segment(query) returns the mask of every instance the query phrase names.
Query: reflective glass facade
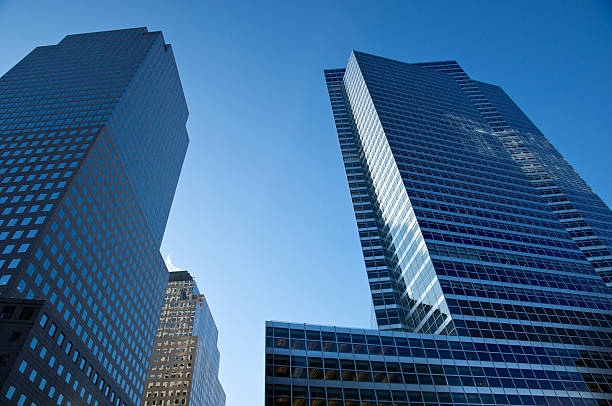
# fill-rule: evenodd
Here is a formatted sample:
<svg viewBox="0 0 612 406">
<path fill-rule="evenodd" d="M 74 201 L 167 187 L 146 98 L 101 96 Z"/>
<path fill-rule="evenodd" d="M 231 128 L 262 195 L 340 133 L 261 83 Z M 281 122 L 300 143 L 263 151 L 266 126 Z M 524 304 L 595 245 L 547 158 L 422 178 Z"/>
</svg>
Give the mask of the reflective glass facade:
<svg viewBox="0 0 612 406">
<path fill-rule="evenodd" d="M 328 88 L 362 246 L 379 331 L 390 330 L 398 337 L 411 338 L 413 333 L 430 334 L 430 340 L 488 344 L 507 347 L 519 369 L 539 370 L 533 351 L 576 350 L 608 357 L 612 342 L 612 293 L 605 282 L 608 263 L 606 248 L 612 216 L 605 204 L 597 197 L 535 127 L 498 87 L 471 80 L 455 61 L 409 64 L 353 51 L 346 68 L 324 71 Z M 544 386 L 528 386 L 452 383 L 446 376 L 446 385 L 463 387 L 439 389 L 448 395 L 406 403 L 530 404 L 550 404 L 556 395 Z M 579 373 L 580 387 L 552 387 L 567 404 L 582 404 L 580 399 L 594 399 L 606 405 L 610 388 L 589 385 L 592 371 L 566 369 L 567 364 L 552 363 L 548 370 Z M 419 363 L 433 364 L 464 362 L 463 354 L 431 352 Z M 509 398 L 454 397 L 453 392 L 467 393 L 481 386 L 488 388 L 483 393 L 501 392 Z M 609 382 L 612 371 L 608 362 L 598 365 L 601 382 Z M 503 357 L 493 361 L 479 357 L 471 359 L 481 367 L 490 366 L 484 362 L 510 362 Z M 278 349 L 275 341 L 268 341 L 268 354 L 292 355 Z M 352 403 L 345 397 L 346 404 L 370 404 L 371 398 L 361 398 Z M 274 403 L 277 399 L 274 385 L 266 399 Z M 571 365 L 583 369 L 590 355 Z M 393 357 L 400 351 L 392 342 L 387 347 Z M 420 385 L 410 391 L 437 392 Z M 343 352 L 331 347 L 331 359 Z M 531 373 L 518 372 L 520 378 L 531 379 Z M 292 377 L 284 377 L 283 385 L 293 384 Z M 357 383 L 358 388 L 374 389 Z M 302 380 L 300 385 L 315 385 Z"/>
<path fill-rule="evenodd" d="M 361 206 L 355 207 L 358 223 L 365 223 L 368 236 L 360 232 L 379 328 L 399 328 L 418 332 L 479 335 L 501 338 L 582 341 L 586 344 L 610 345 L 610 292 L 537 189 L 477 108 L 474 95 L 453 76 L 425 66 L 412 65 L 354 52 L 345 71 L 327 71 L 327 78 L 338 125 L 345 162 L 358 164 L 363 183 L 355 189 L 353 166 L 347 167 L 353 198 L 358 195 L 372 210 L 364 213 Z M 524 313 L 533 324 L 534 328 L 523 328 Z M 585 302 L 584 295 L 593 297 Z M 550 290 L 558 292 L 553 298 Z"/>
<path fill-rule="evenodd" d="M 507 150 L 525 173 L 581 250 L 608 286 L 612 286 L 612 212 L 551 144 L 537 128 L 505 93 L 500 87 L 472 80 L 455 61 L 418 64 L 417 65 L 441 71 L 454 77 L 457 82 L 490 126 L 493 133 L 500 138 Z"/>
<path fill-rule="evenodd" d="M 12 405 L 136 405 L 140 402 L 163 294 L 167 280 L 167 270 L 158 250 L 188 142 L 185 124 L 188 114 L 171 47 L 165 43 L 161 33 L 138 28 L 67 36 L 57 45 L 37 47 L 0 79 L 0 299 L 32 300 L 43 303 L 14 364 L 0 367 L 12 368 L 0 384 L 0 403 Z"/>
<path fill-rule="evenodd" d="M 145 393 L 143 397 L 142 406 L 186 405 L 219 406 L 225 405 L 225 394 L 218 379 L 219 363 L 219 352 L 217 346 L 218 331 L 205 298 L 200 292 L 192 276 L 186 271 L 169 272 L 169 279 L 165 295 L 147 378 Z"/>
<path fill-rule="evenodd" d="M 456 405 L 612 405 L 610 393 L 612 360 L 610 349 L 599 348 L 581 349 L 576 346 L 444 335 L 418 334 L 399 331 L 367 330 L 276 322 L 266 322 L 266 405 L 363 406 Z"/>
</svg>

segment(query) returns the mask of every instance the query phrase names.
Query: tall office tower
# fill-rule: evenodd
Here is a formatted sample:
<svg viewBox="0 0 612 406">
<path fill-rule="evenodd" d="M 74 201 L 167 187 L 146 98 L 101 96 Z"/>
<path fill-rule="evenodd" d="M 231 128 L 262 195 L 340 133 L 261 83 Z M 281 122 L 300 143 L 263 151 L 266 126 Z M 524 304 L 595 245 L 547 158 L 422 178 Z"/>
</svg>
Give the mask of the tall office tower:
<svg viewBox="0 0 612 406">
<path fill-rule="evenodd" d="M 471 80 L 456 62 L 408 64 L 353 51 L 346 69 L 325 70 L 325 74 L 354 208 L 379 331 L 373 331 L 269 322 L 267 326 L 267 401 L 278 404 L 307 398 L 314 404 L 381 405 L 420 404 L 612 404 L 612 293 L 604 282 L 609 265 L 612 213 L 514 104 L 498 87 Z"/>
<path fill-rule="evenodd" d="M 497 86 L 472 80 L 455 61 L 416 64 L 446 73 L 453 77 L 489 125 L 491 130 L 502 142 L 505 148 L 524 172 L 592 265 L 609 287 L 612 287 L 612 213 L 606 205 L 593 191 L 501 88 Z"/>
<path fill-rule="evenodd" d="M 221 406 L 225 405 L 225 394 L 218 379 L 219 361 L 219 352 L 217 348 L 218 332 L 204 295 L 200 294 L 194 279 L 187 271 L 169 272 L 169 280 L 166 290 L 158 328 L 148 373 L 142 406 L 186 405 Z"/>
<path fill-rule="evenodd" d="M 58 45 L 37 47 L 0 79 L 0 301 L 2 332 L 12 344 L 0 347 L 0 403 L 11 405 L 139 405 L 168 274 L 159 249 L 188 142 L 185 124 L 188 113 L 171 47 L 165 43 L 161 33 L 140 28 L 66 36 Z"/>
</svg>

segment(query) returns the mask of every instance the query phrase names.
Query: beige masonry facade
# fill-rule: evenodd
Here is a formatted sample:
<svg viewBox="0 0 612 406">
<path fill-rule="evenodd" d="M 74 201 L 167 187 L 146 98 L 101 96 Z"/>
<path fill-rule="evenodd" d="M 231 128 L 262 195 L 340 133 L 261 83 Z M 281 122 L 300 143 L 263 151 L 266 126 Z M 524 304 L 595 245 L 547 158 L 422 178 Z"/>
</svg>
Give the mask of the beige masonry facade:
<svg viewBox="0 0 612 406">
<path fill-rule="evenodd" d="M 159 324 L 153 348 L 152 358 L 149 366 L 142 406 L 197 405 L 224 405 L 225 395 L 217 379 L 219 354 L 216 348 L 216 329 L 203 295 L 199 294 L 198 289 L 192 277 L 185 271 L 170 273 Z M 214 343 L 207 345 L 206 341 L 214 336 Z M 203 353 L 213 353 L 208 358 Z M 212 357 L 213 362 L 205 362 Z M 205 382 L 212 378 L 213 383 Z"/>
</svg>

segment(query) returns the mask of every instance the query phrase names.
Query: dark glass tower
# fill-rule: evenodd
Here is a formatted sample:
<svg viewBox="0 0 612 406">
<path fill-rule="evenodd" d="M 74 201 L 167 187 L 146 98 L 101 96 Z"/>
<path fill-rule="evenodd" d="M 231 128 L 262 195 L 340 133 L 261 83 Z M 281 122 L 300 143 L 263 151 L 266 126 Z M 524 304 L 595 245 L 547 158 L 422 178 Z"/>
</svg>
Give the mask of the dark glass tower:
<svg viewBox="0 0 612 406">
<path fill-rule="evenodd" d="M 300 400 L 305 387 L 309 401 L 326 399 L 333 404 L 367 405 L 374 404 L 557 404 L 609 404 L 612 379 L 612 293 L 608 287 L 612 213 L 499 87 L 471 80 L 455 61 L 408 64 L 353 51 L 346 69 L 325 70 L 325 74 L 360 236 L 379 331 L 268 323 L 268 401 L 279 404 L 289 396 Z"/>
<path fill-rule="evenodd" d="M 188 113 L 171 47 L 165 43 L 161 33 L 138 28 L 67 36 L 58 45 L 38 47 L 0 79 L 0 299 L 2 331 L 13 341 L 0 356 L 0 403 L 23 405 L 137 405 L 141 399 L 161 304 L 168 274 L 159 249 L 188 142 L 185 124 Z"/>
<path fill-rule="evenodd" d="M 333 101 L 337 119 L 346 121 L 339 129 L 352 194 L 379 328 L 488 337 L 569 342 L 579 341 L 588 344 L 611 345 L 607 331 L 610 327 L 609 316 L 605 310 L 610 303 L 610 292 L 540 193 L 540 176 L 533 182 L 533 173 L 541 174 L 543 169 L 533 164 L 526 147 L 516 152 L 517 141 L 508 141 L 508 137 L 517 138 L 520 130 L 505 129 L 493 130 L 489 124 L 501 121 L 491 103 L 454 62 L 412 65 L 354 52 L 345 73 L 327 72 Z M 503 303 L 498 312 L 486 312 L 482 305 L 491 299 L 517 301 L 522 304 Z M 533 314 L 537 332 L 523 329 L 524 313 Z M 551 309 L 550 304 L 561 304 L 580 310 L 568 310 Z M 551 144 L 532 142 L 541 151 Z M 549 299 L 550 292 L 558 292 L 559 300 Z M 434 68 L 447 66 L 449 74 Z M 460 303 L 457 296 L 464 296 L 468 303 Z M 606 208 L 611 224 L 612 213 Z"/>
</svg>

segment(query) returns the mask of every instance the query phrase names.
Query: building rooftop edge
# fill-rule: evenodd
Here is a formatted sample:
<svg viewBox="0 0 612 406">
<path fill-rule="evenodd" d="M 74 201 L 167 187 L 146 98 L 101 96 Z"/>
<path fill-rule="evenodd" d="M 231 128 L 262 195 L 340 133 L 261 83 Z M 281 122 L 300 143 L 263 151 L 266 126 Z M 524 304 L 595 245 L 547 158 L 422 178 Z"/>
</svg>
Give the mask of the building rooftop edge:
<svg viewBox="0 0 612 406">
<path fill-rule="evenodd" d="M 194 280 L 193 278 L 188 271 L 184 270 L 180 270 L 182 271 L 168 271 L 169 279 L 169 281 L 183 281 Z"/>
<path fill-rule="evenodd" d="M 539 342 L 493 338 L 477 337 L 453 335 L 438 334 L 420 333 L 412 332 L 401 330 L 381 330 L 369 328 L 351 327 L 346 327 L 306 323 L 291 322 L 271 320 L 266 320 L 266 327 L 292 328 L 309 329 L 324 332 L 349 333 L 355 333 L 369 335 L 375 335 L 391 337 L 402 337 L 426 339 L 440 339 L 449 341 L 502 343 L 510 345 L 517 344 L 526 344 L 544 347 L 551 347 L 571 349 L 584 349 L 584 346 L 564 343 L 544 342 Z M 605 350 L 610 350 L 604 347 L 589 346 L 589 350 L 594 350 L 598 348 Z"/>
</svg>

